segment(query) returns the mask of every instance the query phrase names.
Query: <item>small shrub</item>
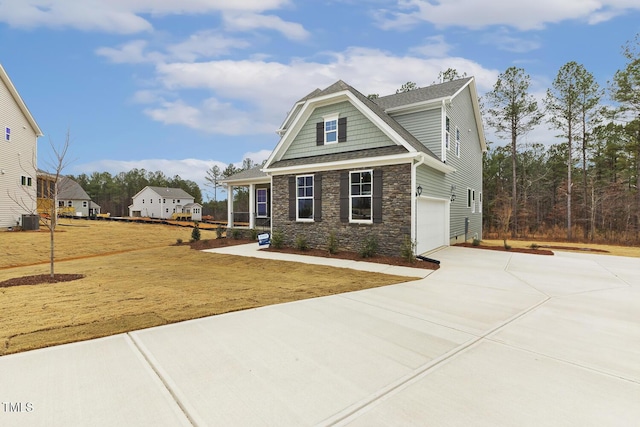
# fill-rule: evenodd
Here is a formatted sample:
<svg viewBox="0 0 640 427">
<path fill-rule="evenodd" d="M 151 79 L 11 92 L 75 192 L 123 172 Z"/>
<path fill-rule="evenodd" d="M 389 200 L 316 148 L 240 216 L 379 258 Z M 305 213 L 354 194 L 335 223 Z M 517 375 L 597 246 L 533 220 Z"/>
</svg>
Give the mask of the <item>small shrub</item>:
<svg viewBox="0 0 640 427">
<path fill-rule="evenodd" d="M 225 230 L 225 229 L 222 225 L 218 225 L 216 228 L 215 233 L 216 231 L 216 236 L 218 239 L 222 238 L 223 234 Z"/>
<path fill-rule="evenodd" d="M 531 243 L 530 248 L 534 250 L 536 250 L 540 248 L 540 246 L 536 243 Z"/>
<path fill-rule="evenodd" d="M 336 235 L 334 231 L 330 231 L 327 241 L 327 248 L 329 253 L 332 254 L 336 254 L 338 251 L 338 243 Z"/>
<path fill-rule="evenodd" d="M 309 248 L 307 241 L 305 236 L 301 235 L 297 235 L 296 237 L 295 246 L 298 250 L 305 251 Z"/>
<path fill-rule="evenodd" d="M 271 246 L 272 246 L 277 249 L 280 249 L 284 247 L 284 236 L 282 232 L 278 230 L 276 230 L 272 233 L 271 240 Z"/>
<path fill-rule="evenodd" d="M 405 238 L 401 247 L 401 257 L 408 262 L 412 263 L 416 262 L 415 252 L 416 250 L 416 240 L 411 240 L 409 236 L 405 236 Z"/>
<path fill-rule="evenodd" d="M 235 240 L 242 238 L 242 231 L 238 229 L 232 229 L 231 232 L 231 238 Z"/>
<path fill-rule="evenodd" d="M 475 246 L 479 246 L 481 242 L 478 238 L 474 238 L 472 242 L 472 245 Z"/>
<path fill-rule="evenodd" d="M 176 244 L 179 245 L 181 245 L 183 243 L 183 239 L 179 238 L 176 239 Z"/>
<path fill-rule="evenodd" d="M 259 232 L 254 228 L 253 228 L 249 230 L 250 235 L 250 239 L 253 240 L 257 240 Z"/>
<path fill-rule="evenodd" d="M 201 238 L 201 233 L 198 225 L 197 222 L 194 228 L 193 228 L 191 236 L 191 240 L 192 242 L 199 241 Z"/>
<path fill-rule="evenodd" d="M 378 243 L 377 238 L 373 235 L 368 235 L 363 241 L 359 251 L 359 255 L 363 258 L 368 258 L 373 257 L 377 253 L 378 247 Z"/>
</svg>

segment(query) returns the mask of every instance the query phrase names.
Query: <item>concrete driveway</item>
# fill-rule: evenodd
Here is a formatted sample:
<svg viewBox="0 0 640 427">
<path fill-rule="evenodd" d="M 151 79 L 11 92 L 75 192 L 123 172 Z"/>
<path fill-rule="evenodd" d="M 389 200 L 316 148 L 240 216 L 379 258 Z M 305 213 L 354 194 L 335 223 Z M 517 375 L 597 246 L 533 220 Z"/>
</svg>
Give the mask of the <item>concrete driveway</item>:
<svg viewBox="0 0 640 427">
<path fill-rule="evenodd" d="M 449 247 L 431 255 L 442 261 L 442 267 L 425 278 L 403 284 L 237 312 L 73 344 L 0 357 L 0 426 L 128 425 L 132 426 L 219 425 L 303 426 L 307 425 L 402 426 L 627 426 L 640 425 L 640 259 L 557 252 L 553 257 Z"/>
</svg>

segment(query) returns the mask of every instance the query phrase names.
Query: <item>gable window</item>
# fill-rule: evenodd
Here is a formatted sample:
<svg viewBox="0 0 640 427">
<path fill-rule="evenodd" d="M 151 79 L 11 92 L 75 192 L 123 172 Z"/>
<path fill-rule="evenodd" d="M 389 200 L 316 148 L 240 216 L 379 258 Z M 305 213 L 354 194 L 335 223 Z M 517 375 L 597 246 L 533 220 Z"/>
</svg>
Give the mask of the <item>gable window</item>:
<svg viewBox="0 0 640 427">
<path fill-rule="evenodd" d="M 258 188 L 256 191 L 257 216 L 262 218 L 267 217 L 267 188 Z"/>
<path fill-rule="evenodd" d="M 337 143 L 338 141 L 337 135 L 338 131 L 338 117 L 339 116 L 335 115 L 330 117 L 325 118 L 324 124 L 325 132 L 325 144 Z"/>
<path fill-rule="evenodd" d="M 455 152 L 457 157 L 460 157 L 460 138 L 461 140 L 460 132 L 459 128 L 456 127 L 456 133 Z"/>
<path fill-rule="evenodd" d="M 339 117 L 339 114 L 334 114 L 323 117 L 324 121 L 316 123 L 316 145 L 320 146 L 322 145 L 346 142 L 347 138 L 347 117 Z"/>
<path fill-rule="evenodd" d="M 296 220 L 313 220 L 313 209 L 314 205 L 313 190 L 313 175 L 296 176 L 296 193 L 297 207 Z"/>
<path fill-rule="evenodd" d="M 11 129 L 8 127 L 6 127 L 5 130 L 5 139 L 6 141 L 10 141 L 11 133 Z"/>
<path fill-rule="evenodd" d="M 366 171 L 350 172 L 350 222 L 371 222 L 372 220 L 373 177 L 371 169 Z"/>
</svg>

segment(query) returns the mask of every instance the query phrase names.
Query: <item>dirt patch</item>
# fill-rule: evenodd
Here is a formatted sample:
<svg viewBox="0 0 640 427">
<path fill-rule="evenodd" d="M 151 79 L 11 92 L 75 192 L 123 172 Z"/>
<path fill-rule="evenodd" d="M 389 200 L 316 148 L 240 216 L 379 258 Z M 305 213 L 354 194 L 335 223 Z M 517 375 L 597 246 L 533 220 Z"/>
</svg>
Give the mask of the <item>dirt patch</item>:
<svg viewBox="0 0 640 427">
<path fill-rule="evenodd" d="M 361 257 L 358 253 L 345 251 L 340 251 L 334 254 L 330 254 L 327 250 L 317 249 L 300 250 L 288 247 L 277 249 L 272 247 L 261 250 L 301 255 L 358 261 L 372 262 L 396 266 L 401 266 L 434 270 L 439 268 L 439 264 L 418 260 L 412 263 L 402 258 L 397 257 L 377 255 L 373 257 L 365 258 Z M 255 240 L 241 239 L 229 239 L 224 238 L 220 239 L 209 239 L 188 243 L 192 249 L 201 250 L 250 243 L 257 244 Z"/>
<path fill-rule="evenodd" d="M 469 248 L 482 249 L 498 251 L 507 252 L 523 253 L 541 255 L 549 255 L 553 256 L 554 254 L 551 250 L 541 249 L 513 248 L 508 250 L 503 247 L 505 246 L 498 246 L 478 245 L 474 245 L 470 243 L 460 243 L 455 245 L 456 246 L 464 247 Z"/>
<path fill-rule="evenodd" d="M 233 239 L 221 238 L 219 239 L 205 239 L 193 242 L 187 243 L 192 249 L 198 250 L 213 249 L 223 247 L 245 244 L 252 243 L 258 244 L 255 240 L 243 239 Z"/>
<path fill-rule="evenodd" d="M 66 282 L 80 279 L 86 276 L 82 274 L 55 274 L 52 278 L 50 274 L 42 274 L 38 275 L 35 275 L 19 277 L 10 279 L 0 282 L 0 288 L 12 287 L 12 286 L 35 285 L 47 283 L 53 283 Z"/>
</svg>

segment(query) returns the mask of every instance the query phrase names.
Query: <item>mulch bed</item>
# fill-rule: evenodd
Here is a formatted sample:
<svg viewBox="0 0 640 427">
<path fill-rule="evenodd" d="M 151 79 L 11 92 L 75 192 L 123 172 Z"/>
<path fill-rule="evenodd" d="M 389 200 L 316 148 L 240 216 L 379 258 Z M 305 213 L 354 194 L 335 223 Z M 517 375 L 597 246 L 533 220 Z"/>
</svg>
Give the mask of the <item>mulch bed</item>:
<svg viewBox="0 0 640 427">
<path fill-rule="evenodd" d="M 555 255 L 552 251 L 544 249 L 512 248 L 508 250 L 501 246 L 490 246 L 479 244 L 481 245 L 474 245 L 471 243 L 460 243 L 455 245 L 456 246 L 470 248 L 490 250 L 506 252 L 511 252 L 532 254 L 541 255 Z"/>
<path fill-rule="evenodd" d="M 27 285 L 36 285 L 46 283 L 53 283 L 66 282 L 80 279 L 86 277 L 82 274 L 56 274 L 52 278 L 50 274 L 42 274 L 40 275 L 34 275 L 15 278 L 10 279 L 0 282 L 0 288 Z"/>
<path fill-rule="evenodd" d="M 310 256 L 314 256 L 338 259 L 372 262 L 397 266 L 402 266 L 435 270 L 439 269 L 439 265 L 434 263 L 418 260 L 412 263 L 400 257 L 395 257 L 378 255 L 368 258 L 363 258 L 358 254 L 354 252 L 340 251 L 335 254 L 330 254 L 327 250 L 317 249 L 309 249 L 304 251 L 288 247 L 277 249 L 270 247 L 261 250 Z M 219 239 L 207 239 L 189 243 L 192 249 L 201 250 L 250 243 L 257 244 L 257 241 L 245 239 L 232 239 L 223 238 Z"/>
</svg>

